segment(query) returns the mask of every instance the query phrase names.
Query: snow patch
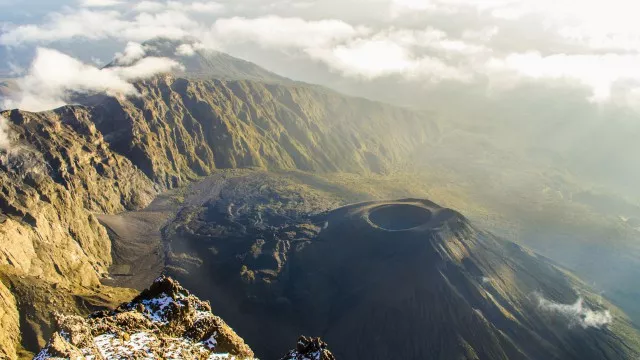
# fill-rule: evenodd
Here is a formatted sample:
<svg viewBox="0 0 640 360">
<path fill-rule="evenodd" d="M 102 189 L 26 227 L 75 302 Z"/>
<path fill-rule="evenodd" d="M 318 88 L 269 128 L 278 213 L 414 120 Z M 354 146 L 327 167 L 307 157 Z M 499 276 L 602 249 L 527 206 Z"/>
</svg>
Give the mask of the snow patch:
<svg viewBox="0 0 640 360">
<path fill-rule="evenodd" d="M 163 323 L 168 322 L 167 315 L 167 311 L 171 304 L 174 304 L 179 307 L 185 306 L 177 301 L 184 297 L 179 297 L 175 299 L 163 293 L 161 296 L 156 298 L 141 301 L 145 308 L 143 315 L 149 319 L 154 322 Z"/>
</svg>

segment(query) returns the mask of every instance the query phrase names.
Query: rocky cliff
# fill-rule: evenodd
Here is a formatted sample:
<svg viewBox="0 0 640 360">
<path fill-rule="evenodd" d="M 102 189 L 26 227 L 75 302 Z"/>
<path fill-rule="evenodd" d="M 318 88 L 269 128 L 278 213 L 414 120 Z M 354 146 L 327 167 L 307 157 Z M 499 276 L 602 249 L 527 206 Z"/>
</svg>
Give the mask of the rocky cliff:
<svg viewBox="0 0 640 360">
<path fill-rule="evenodd" d="M 13 294 L 20 293 L 25 281 L 13 282 L 7 277 L 20 277 L 74 289 L 99 287 L 101 278 L 105 276 L 111 261 L 111 244 L 106 232 L 92 212 L 118 212 L 142 207 L 152 199 L 155 193 L 153 183 L 126 158 L 112 151 L 89 119 L 89 111 L 80 107 L 65 107 L 54 111 L 37 114 L 15 111 L 1 113 L 9 122 L 10 148 L 0 153 L 0 272 L 4 284 L 3 290 L 12 289 Z M 41 334 L 39 328 L 50 321 L 49 316 L 28 322 L 23 312 L 19 325 L 15 316 L 16 303 L 7 291 L 2 303 L 8 328 L 19 326 L 23 334 L 31 334 L 27 347 L 34 349 L 43 344 L 47 334 Z M 17 299 L 17 306 L 22 309 L 35 306 L 36 297 Z M 3 332 L 1 341 L 13 343 L 20 332 Z M 7 356 L 15 356 L 14 346 L 2 346 Z"/>
<path fill-rule="evenodd" d="M 438 127 L 424 116 L 407 110 L 361 99 L 346 97 L 324 89 L 309 86 L 269 84 L 251 81 L 189 80 L 172 76 L 160 76 L 136 85 L 142 96 L 137 98 L 94 97 L 83 101 L 93 105 L 91 119 L 113 149 L 128 158 L 155 182 L 169 188 L 177 186 L 197 177 L 210 174 L 217 168 L 256 167 L 313 171 L 383 172 L 392 164 L 403 160 L 411 150 L 435 137 Z"/>
</svg>

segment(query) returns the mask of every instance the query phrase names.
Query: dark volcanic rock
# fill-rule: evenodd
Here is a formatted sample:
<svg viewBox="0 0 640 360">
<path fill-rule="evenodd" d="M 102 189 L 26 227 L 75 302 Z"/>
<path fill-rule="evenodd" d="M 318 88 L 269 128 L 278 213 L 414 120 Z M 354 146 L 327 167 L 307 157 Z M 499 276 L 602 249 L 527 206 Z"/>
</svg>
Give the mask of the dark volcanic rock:
<svg viewBox="0 0 640 360">
<path fill-rule="evenodd" d="M 328 349 L 328 345 L 319 338 L 310 338 L 303 336 L 299 338 L 296 349 L 291 351 L 281 358 L 281 360 L 335 360 L 335 358 Z"/>
</svg>

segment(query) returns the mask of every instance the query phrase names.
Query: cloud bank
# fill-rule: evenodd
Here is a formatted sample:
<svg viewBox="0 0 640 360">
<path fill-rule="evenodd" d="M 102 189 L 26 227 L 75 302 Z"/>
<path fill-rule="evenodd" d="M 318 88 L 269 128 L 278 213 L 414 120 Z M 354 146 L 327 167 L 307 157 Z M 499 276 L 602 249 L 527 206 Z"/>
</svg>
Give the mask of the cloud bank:
<svg viewBox="0 0 640 360">
<path fill-rule="evenodd" d="M 80 5 L 86 7 L 110 7 L 119 5 L 123 4 L 123 1 L 117 0 L 82 0 L 81 2 L 80 0 Z"/>
<path fill-rule="evenodd" d="M 462 0 L 321 0 L 314 2 L 304 0 L 198 1 L 154 0 L 80 0 L 80 8 L 67 7 L 48 15 L 40 24 L 6 25 L 0 36 L 0 44 L 7 46 L 43 46 L 60 41 L 83 39 L 95 41 L 114 40 L 129 44 L 118 60 L 124 65 L 141 58 L 144 50 L 140 44 L 157 37 L 173 39 L 195 38 L 208 48 L 231 52 L 245 45 L 280 54 L 285 58 L 322 64 L 328 70 L 341 76 L 367 80 L 389 77 L 399 77 L 408 81 L 431 84 L 447 81 L 479 84 L 488 81 L 494 90 L 492 83 L 539 81 L 576 84 L 591 89 L 590 101 L 607 102 L 617 97 L 633 102 L 640 90 L 640 73 L 635 65 L 640 59 L 640 30 L 633 15 L 640 5 L 631 5 L 625 0 L 586 0 L 578 6 L 571 0 L 500 0 L 484 1 Z M 185 46 L 177 50 L 178 56 L 192 56 L 195 49 Z M 260 55 L 254 51 L 255 58 L 243 57 L 260 63 Z M 362 7 L 371 10 L 363 14 Z"/>
<path fill-rule="evenodd" d="M 608 310 L 594 311 L 584 304 L 584 300 L 580 297 L 574 304 L 562 304 L 554 302 L 545 298 L 540 294 L 535 294 L 540 310 L 565 317 L 568 321 L 570 326 L 580 326 L 583 328 L 601 328 L 611 323 L 613 318 Z"/>
<path fill-rule="evenodd" d="M 137 89 L 130 82 L 181 68 L 180 64 L 173 59 L 154 57 L 136 58 L 132 55 L 141 55 L 132 48 L 139 50 L 135 45 L 131 45 L 120 58 L 126 66 L 119 63 L 115 66 L 100 69 L 55 50 L 46 48 L 37 48 L 36 56 L 27 74 L 17 81 L 20 91 L 16 97 L 4 101 L 3 108 L 17 108 L 30 111 L 44 111 L 67 104 L 69 97 L 74 93 L 93 93 L 104 92 L 111 95 L 138 95 Z"/>
<path fill-rule="evenodd" d="M 130 65 L 135 62 L 141 59 L 145 56 L 147 51 L 143 45 L 139 43 L 133 42 L 129 42 L 122 53 L 116 53 L 114 60 L 114 64 L 122 66 Z"/>
</svg>

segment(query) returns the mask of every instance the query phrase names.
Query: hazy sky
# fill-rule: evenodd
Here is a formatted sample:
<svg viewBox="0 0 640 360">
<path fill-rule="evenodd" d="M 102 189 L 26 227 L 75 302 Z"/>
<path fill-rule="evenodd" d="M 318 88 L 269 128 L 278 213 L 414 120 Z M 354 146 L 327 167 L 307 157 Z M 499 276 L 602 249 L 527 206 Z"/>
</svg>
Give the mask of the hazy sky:
<svg viewBox="0 0 640 360">
<path fill-rule="evenodd" d="M 235 53 L 258 63 L 270 64 L 297 62 L 302 70 L 288 75 L 298 77 L 310 68 L 362 81 L 393 76 L 412 82 L 438 83 L 442 81 L 469 83 L 489 79 L 493 88 L 509 87 L 521 79 L 546 79 L 562 82 L 573 82 L 589 87 L 591 101 L 610 101 L 635 102 L 640 76 L 640 28 L 635 18 L 640 5 L 626 0 L 589 0 L 577 2 L 570 0 L 313 0 L 153 1 L 101 0 L 63 1 L 25 1 L 1 0 L 1 10 L 3 55 L 16 71 L 28 64 L 25 58 L 36 47 L 55 47 L 87 61 L 107 62 L 109 54 L 130 41 L 139 43 L 157 36 L 176 38 L 191 35 L 200 40 L 204 46 Z"/>
</svg>

